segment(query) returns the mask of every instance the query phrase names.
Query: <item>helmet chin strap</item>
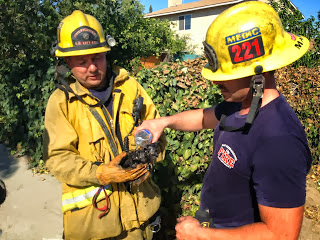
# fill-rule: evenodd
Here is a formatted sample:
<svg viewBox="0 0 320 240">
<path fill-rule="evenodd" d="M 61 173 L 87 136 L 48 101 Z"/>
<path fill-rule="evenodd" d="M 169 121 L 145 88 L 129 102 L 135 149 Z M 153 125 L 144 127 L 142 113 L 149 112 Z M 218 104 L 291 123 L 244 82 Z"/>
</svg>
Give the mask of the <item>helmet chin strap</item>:
<svg viewBox="0 0 320 240">
<path fill-rule="evenodd" d="M 230 126 L 226 126 L 225 123 L 227 116 L 224 114 L 221 116 L 219 129 L 223 131 L 232 132 L 242 131 L 243 133 L 247 134 L 252 126 L 254 121 L 258 114 L 259 108 L 261 107 L 263 94 L 264 93 L 265 83 L 265 79 L 263 75 L 262 74 L 263 69 L 260 65 L 255 68 L 256 75 L 253 76 L 251 80 L 250 87 L 250 93 L 252 93 L 253 97 L 247 118 L 246 119 L 245 124 L 241 127 L 237 128 Z"/>
</svg>

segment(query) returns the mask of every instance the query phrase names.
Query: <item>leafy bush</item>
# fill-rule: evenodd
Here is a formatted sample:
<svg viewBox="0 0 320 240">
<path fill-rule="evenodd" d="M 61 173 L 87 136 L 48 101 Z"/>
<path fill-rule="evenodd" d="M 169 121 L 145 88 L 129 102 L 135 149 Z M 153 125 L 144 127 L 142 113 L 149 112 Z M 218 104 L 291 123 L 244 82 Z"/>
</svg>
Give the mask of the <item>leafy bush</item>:
<svg viewBox="0 0 320 240">
<path fill-rule="evenodd" d="M 14 149 L 18 143 L 24 149 L 32 156 L 32 161 L 36 162 L 41 159 L 42 151 L 43 113 L 49 94 L 54 89 L 53 77 L 52 58 L 48 58 L 49 48 L 53 39 L 52 37 L 56 32 L 56 27 L 53 27 L 54 22 L 58 21 L 56 12 L 44 3 L 42 4 L 38 1 L 24 1 L 20 0 L 12 1 L 4 1 L 0 1 L 1 10 L 0 33 L 0 59 L 1 63 L 0 68 L 0 125 L 0 140 Z"/>
<path fill-rule="evenodd" d="M 320 135 L 319 131 L 320 125 L 320 83 L 319 79 L 320 73 L 320 66 L 311 69 L 304 67 L 295 68 L 287 67 L 277 71 L 278 85 L 279 90 L 284 94 L 287 100 L 296 113 L 305 129 L 310 148 L 313 158 L 313 164 L 320 164 Z"/>
</svg>

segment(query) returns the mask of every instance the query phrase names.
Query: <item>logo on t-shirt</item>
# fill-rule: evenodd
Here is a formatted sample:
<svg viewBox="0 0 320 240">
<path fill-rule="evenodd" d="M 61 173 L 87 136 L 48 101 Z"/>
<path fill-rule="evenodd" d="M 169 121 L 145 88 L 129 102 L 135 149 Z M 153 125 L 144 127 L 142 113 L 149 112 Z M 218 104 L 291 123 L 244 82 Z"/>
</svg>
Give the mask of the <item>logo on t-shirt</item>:
<svg viewBox="0 0 320 240">
<path fill-rule="evenodd" d="M 234 152 L 228 145 L 224 144 L 222 144 L 220 149 L 217 155 L 218 155 L 218 159 L 227 167 L 231 169 L 232 168 L 233 168 L 235 163 L 237 160 L 237 158 Z"/>
</svg>

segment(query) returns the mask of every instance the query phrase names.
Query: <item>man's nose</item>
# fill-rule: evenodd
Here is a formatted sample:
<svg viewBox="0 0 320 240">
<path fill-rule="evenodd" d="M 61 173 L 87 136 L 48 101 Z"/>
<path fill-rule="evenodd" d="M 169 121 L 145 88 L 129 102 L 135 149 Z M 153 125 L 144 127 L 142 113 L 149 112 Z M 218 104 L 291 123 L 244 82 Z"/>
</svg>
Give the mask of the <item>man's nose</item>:
<svg viewBox="0 0 320 240">
<path fill-rule="evenodd" d="M 91 62 L 89 66 L 89 71 L 91 72 L 95 72 L 97 70 L 97 66 L 95 62 L 91 61 Z"/>
</svg>

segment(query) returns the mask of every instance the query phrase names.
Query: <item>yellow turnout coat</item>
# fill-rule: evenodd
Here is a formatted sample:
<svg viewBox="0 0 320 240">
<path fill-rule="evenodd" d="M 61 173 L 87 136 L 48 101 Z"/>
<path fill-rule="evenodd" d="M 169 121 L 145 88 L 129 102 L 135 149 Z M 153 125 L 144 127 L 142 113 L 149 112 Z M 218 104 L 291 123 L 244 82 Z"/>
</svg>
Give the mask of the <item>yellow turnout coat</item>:
<svg viewBox="0 0 320 240">
<path fill-rule="evenodd" d="M 109 204 L 110 210 L 107 215 L 99 219 L 98 217 L 102 212 L 95 209 L 91 203 L 92 195 L 100 185 L 96 176 L 97 162 L 109 163 L 114 157 L 106 136 L 99 123 L 89 110 L 89 106 L 82 103 L 70 92 L 68 101 L 63 90 L 56 89 L 50 97 L 47 105 L 45 117 L 44 152 L 45 164 L 51 172 L 62 184 L 63 197 L 64 227 L 65 239 L 101 239 L 117 236 L 123 231 L 138 228 L 157 212 L 161 199 L 159 189 L 150 178 L 138 187 L 133 187 L 129 193 L 124 184 L 112 184 L 106 187 L 109 193 Z M 144 107 L 141 114 L 143 120 L 157 118 L 159 115 L 152 101 L 140 84 L 133 79 L 123 68 L 116 67 L 112 70 L 116 73 L 113 89 L 113 119 L 118 119 L 119 125 L 112 121 L 113 129 L 109 129 L 111 133 L 119 126 L 123 138 L 128 134 L 134 123 L 132 116 L 133 101 L 138 96 L 142 96 L 144 100 Z M 95 104 L 99 101 L 85 88 L 76 80 L 70 86 L 76 94 L 81 96 L 88 104 Z M 162 152 L 157 160 L 163 160 L 165 144 L 164 136 L 160 139 Z M 132 132 L 129 136 L 129 149 L 136 149 Z M 113 139 L 116 144 L 119 154 L 122 150 L 117 137 L 113 135 Z M 100 107 L 95 107 L 104 122 L 108 125 Z M 105 206 L 105 199 L 98 201 L 98 207 Z M 70 196 L 75 203 L 70 204 Z"/>
</svg>

